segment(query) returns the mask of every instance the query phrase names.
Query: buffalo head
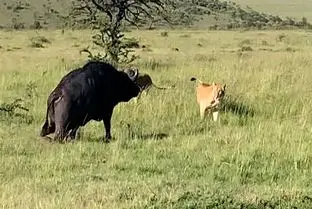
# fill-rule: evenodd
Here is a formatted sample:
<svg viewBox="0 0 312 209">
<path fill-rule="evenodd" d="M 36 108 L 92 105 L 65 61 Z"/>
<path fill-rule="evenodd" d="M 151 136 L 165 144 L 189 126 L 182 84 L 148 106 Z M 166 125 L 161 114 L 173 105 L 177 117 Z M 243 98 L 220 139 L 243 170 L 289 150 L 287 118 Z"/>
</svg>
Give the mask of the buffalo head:
<svg viewBox="0 0 312 209">
<path fill-rule="evenodd" d="M 117 88 L 117 89 L 114 90 L 119 92 L 115 95 L 119 95 L 119 99 L 122 101 L 127 102 L 134 97 L 138 96 L 140 89 L 138 85 L 135 82 L 139 74 L 139 72 L 137 68 L 132 68 L 122 71 L 120 71 L 121 77 L 119 80 Z"/>
</svg>

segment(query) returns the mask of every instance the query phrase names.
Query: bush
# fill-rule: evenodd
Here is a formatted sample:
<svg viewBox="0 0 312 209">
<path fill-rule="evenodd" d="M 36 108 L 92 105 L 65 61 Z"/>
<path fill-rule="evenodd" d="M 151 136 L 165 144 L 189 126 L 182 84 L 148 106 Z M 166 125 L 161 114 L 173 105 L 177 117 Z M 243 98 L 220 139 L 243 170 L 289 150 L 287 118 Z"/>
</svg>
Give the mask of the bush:
<svg viewBox="0 0 312 209">
<path fill-rule="evenodd" d="M 251 40 L 247 39 L 244 40 L 239 43 L 239 46 L 250 45 L 251 44 Z"/>
<path fill-rule="evenodd" d="M 241 51 L 253 51 L 252 47 L 248 46 L 243 46 L 242 48 L 241 46 Z"/>
<path fill-rule="evenodd" d="M 168 32 L 166 31 L 162 32 L 159 34 L 163 37 L 167 37 L 168 36 Z"/>
<path fill-rule="evenodd" d="M 33 25 L 30 26 L 31 29 L 41 29 L 42 27 L 40 22 L 38 21 L 34 21 Z"/>
<path fill-rule="evenodd" d="M 51 43 L 46 37 L 42 36 L 38 36 L 31 38 L 30 42 L 31 41 L 30 47 L 37 48 L 43 48 L 45 47 L 44 44 Z"/>
<path fill-rule="evenodd" d="M 261 43 L 262 45 L 267 46 L 268 44 L 269 43 L 265 40 L 262 40 Z"/>
<path fill-rule="evenodd" d="M 283 41 L 286 37 L 286 35 L 285 34 L 282 34 L 278 35 L 277 39 L 279 42 Z"/>
<path fill-rule="evenodd" d="M 128 48 L 140 48 L 139 41 L 134 38 L 125 38 L 124 42 L 124 46 Z"/>
<path fill-rule="evenodd" d="M 22 105 L 23 100 L 21 99 L 15 99 L 13 102 L 5 103 L 0 104 L 0 121 L 3 122 L 12 123 L 13 121 L 16 122 L 18 121 L 18 123 L 25 123 L 29 124 L 33 122 L 34 118 L 30 115 L 26 113 L 30 110 Z"/>
</svg>

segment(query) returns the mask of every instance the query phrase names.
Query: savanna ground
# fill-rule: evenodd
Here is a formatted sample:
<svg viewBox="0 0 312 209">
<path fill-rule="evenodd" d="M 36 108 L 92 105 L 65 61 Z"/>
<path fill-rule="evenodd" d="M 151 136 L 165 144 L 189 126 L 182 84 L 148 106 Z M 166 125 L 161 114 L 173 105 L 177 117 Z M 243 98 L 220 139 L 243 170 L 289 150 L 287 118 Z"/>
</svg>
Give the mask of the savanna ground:
<svg viewBox="0 0 312 209">
<path fill-rule="evenodd" d="M 127 35 L 138 38 L 145 47 L 136 49 L 141 58 L 134 64 L 140 67 L 141 72 L 148 72 L 159 86 L 176 85 L 175 89 L 164 91 L 154 89 L 137 104 L 132 101 L 120 104 L 115 110 L 112 120 L 112 134 L 115 139 L 109 145 L 98 142 L 104 134 L 103 123 L 91 122 L 81 130 L 77 142 L 67 144 L 52 144 L 37 137 L 45 117 L 47 95 L 69 70 L 86 62 L 86 54 L 79 55 L 79 49 L 90 45 L 90 31 L 67 31 L 63 34 L 59 31 L 48 31 L 0 32 L 0 104 L 10 103 L 17 99 L 23 99 L 22 103 L 29 111 L 18 110 L 10 115 L 0 111 L 0 205 L 4 208 L 293 208 L 311 208 L 312 156 L 312 97 L 311 74 L 312 38 L 311 31 L 234 31 L 172 30 L 167 35 L 162 31 L 132 31 Z M 195 97 L 195 84 L 189 81 L 193 75 L 207 82 L 215 81 L 227 84 L 225 105 L 216 124 L 209 118 L 203 121 L 199 120 L 199 111 Z M 45 48 L 32 48 L 30 38 L 38 35 L 46 37 L 51 43 L 43 43 Z M 130 124 L 129 128 L 123 122 Z"/>
</svg>

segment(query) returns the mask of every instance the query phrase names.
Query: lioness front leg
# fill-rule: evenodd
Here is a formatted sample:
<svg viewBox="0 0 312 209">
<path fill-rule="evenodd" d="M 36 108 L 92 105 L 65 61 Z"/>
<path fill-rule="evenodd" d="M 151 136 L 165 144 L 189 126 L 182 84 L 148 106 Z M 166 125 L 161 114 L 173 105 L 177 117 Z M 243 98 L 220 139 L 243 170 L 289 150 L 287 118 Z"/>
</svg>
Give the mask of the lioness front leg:
<svg viewBox="0 0 312 209">
<path fill-rule="evenodd" d="M 213 117 L 213 121 L 216 122 L 218 118 L 218 111 L 215 111 L 212 113 Z"/>
</svg>

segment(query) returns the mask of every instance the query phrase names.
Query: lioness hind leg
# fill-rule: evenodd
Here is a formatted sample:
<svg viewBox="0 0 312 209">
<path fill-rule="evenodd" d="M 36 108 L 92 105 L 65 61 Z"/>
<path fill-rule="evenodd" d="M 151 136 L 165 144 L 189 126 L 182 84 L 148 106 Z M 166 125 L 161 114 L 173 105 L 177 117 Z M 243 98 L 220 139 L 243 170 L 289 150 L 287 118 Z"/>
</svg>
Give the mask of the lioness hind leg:
<svg viewBox="0 0 312 209">
<path fill-rule="evenodd" d="M 201 119 L 204 119 L 206 115 L 207 111 L 207 109 L 206 105 L 202 103 L 201 105 L 200 103 L 200 115 Z"/>
<path fill-rule="evenodd" d="M 218 111 L 214 111 L 212 114 L 213 116 L 213 120 L 216 122 L 218 118 Z"/>
</svg>

